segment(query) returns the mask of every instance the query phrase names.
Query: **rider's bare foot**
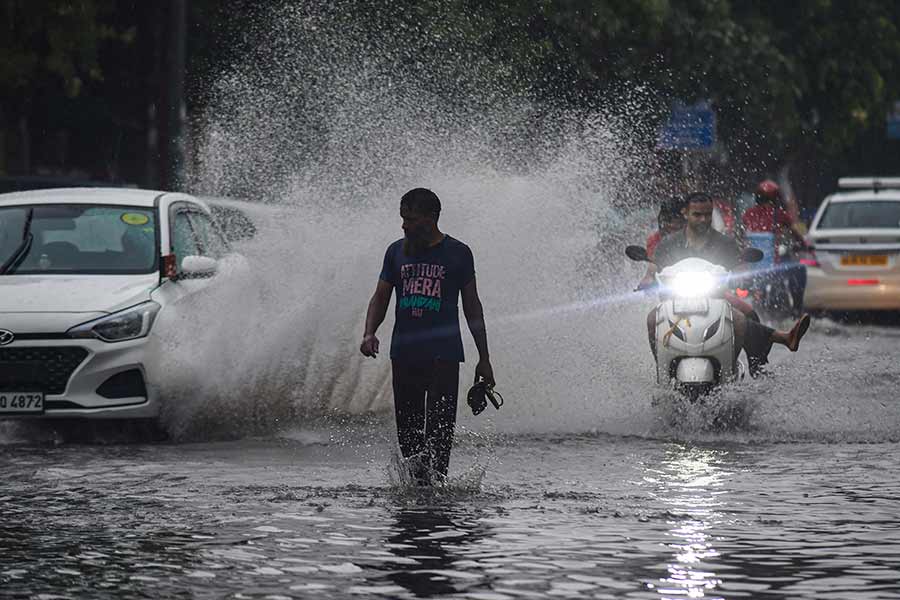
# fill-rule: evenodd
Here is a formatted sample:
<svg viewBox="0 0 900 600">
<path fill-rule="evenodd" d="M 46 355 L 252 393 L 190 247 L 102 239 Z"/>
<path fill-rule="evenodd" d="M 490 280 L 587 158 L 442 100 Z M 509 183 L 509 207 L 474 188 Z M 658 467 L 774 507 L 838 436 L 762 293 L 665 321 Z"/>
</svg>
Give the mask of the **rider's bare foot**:
<svg viewBox="0 0 900 600">
<path fill-rule="evenodd" d="M 811 320 L 809 314 L 804 314 L 795 324 L 786 337 L 786 345 L 790 351 L 795 352 L 798 350 L 800 341 L 807 331 L 810 325 Z"/>
</svg>

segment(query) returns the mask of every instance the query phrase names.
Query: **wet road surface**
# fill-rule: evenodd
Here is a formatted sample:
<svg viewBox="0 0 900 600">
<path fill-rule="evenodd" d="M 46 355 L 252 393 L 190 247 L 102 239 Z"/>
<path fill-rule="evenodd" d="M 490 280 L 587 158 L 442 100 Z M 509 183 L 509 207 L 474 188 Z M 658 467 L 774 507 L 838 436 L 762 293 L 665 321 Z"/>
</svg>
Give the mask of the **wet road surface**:
<svg viewBox="0 0 900 600">
<path fill-rule="evenodd" d="M 548 596 L 578 598 L 887 598 L 900 596 L 900 484 L 896 478 L 896 444 L 797 444 L 691 443 L 597 436 L 513 438 L 489 447 L 462 443 L 454 462 L 467 467 L 444 489 L 430 493 L 391 484 L 389 448 L 333 443 L 320 433 L 322 444 L 276 439 L 222 443 L 125 447 L 7 447 L 0 471 L 4 484 L 0 525 L 0 594 L 4 597 L 228 597 L 279 598 L 376 596 L 395 597 L 523 598 Z M 478 464 L 493 462 L 482 480 Z"/>
<path fill-rule="evenodd" d="M 890 373 L 897 363 L 896 331 L 820 328 L 811 337 L 819 352 L 775 357 L 776 377 L 723 394 L 724 404 L 753 403 L 740 423 L 725 431 L 709 430 L 702 410 L 681 412 L 641 398 L 655 425 L 634 434 L 609 434 L 596 422 L 586 432 L 472 433 L 463 422 L 451 466 L 451 481 L 443 488 L 423 492 L 403 484 L 393 457 L 393 431 L 388 416 L 295 429 L 257 438 L 189 443 L 60 443 L 51 436 L 7 436 L 0 449 L 0 598 L 281 598 L 422 597 L 492 599 L 517 598 L 900 598 L 900 482 L 897 453 L 898 411 Z M 807 378 L 801 391 L 785 377 L 820 368 L 822 362 L 841 365 L 840 376 Z"/>
</svg>

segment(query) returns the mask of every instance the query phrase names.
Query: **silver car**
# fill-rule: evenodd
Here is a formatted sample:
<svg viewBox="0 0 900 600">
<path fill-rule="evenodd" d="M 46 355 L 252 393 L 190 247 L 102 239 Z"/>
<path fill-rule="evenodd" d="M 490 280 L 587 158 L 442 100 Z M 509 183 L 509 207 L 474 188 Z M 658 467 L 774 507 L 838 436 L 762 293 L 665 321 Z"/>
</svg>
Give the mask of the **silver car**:
<svg viewBox="0 0 900 600">
<path fill-rule="evenodd" d="M 877 179 L 865 178 L 842 178 L 839 182 L 840 191 L 827 197 L 820 206 L 812 222 L 807 239 L 812 248 L 809 256 L 801 261 L 807 266 L 808 281 L 804 299 L 806 309 L 847 311 L 866 310 L 900 310 L 900 178 Z"/>
</svg>

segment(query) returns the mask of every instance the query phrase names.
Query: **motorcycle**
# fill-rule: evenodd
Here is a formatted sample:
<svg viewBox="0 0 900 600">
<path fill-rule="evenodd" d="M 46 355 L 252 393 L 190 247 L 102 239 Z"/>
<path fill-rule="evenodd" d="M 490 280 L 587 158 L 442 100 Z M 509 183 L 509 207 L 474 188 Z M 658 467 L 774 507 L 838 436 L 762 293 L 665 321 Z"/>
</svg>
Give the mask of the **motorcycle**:
<svg viewBox="0 0 900 600">
<path fill-rule="evenodd" d="M 722 384 L 744 378 L 746 370 L 738 359 L 739 349 L 735 347 L 732 305 L 725 297 L 730 281 L 728 269 L 699 258 L 687 258 L 656 273 L 656 286 L 660 295 L 660 302 L 656 309 L 655 336 L 657 383 L 670 385 L 694 403 Z M 651 262 L 644 248 L 639 246 L 627 246 L 626 255 L 633 261 Z M 762 259 L 762 254 L 758 249 L 748 248 L 741 254 L 744 262 L 757 262 Z"/>
<path fill-rule="evenodd" d="M 762 252 L 763 258 L 755 265 L 751 293 L 747 299 L 765 321 L 776 322 L 791 317 L 797 317 L 802 311 L 802 288 L 805 288 L 805 269 L 796 259 L 798 248 L 783 242 L 778 244 L 774 234 L 767 232 L 754 232 L 745 234 L 748 244 Z M 800 292 L 796 293 L 793 286 L 801 286 Z"/>
</svg>

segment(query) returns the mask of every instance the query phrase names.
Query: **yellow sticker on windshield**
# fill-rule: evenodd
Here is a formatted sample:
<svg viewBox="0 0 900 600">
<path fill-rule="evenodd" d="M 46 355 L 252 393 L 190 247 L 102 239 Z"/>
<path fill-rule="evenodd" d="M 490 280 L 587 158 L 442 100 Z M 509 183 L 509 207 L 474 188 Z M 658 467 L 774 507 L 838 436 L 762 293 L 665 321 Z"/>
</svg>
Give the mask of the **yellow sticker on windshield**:
<svg viewBox="0 0 900 600">
<path fill-rule="evenodd" d="M 149 218 L 147 215 L 138 213 L 125 213 L 121 215 L 121 220 L 126 224 L 138 226 L 147 224 L 149 222 Z"/>
</svg>

